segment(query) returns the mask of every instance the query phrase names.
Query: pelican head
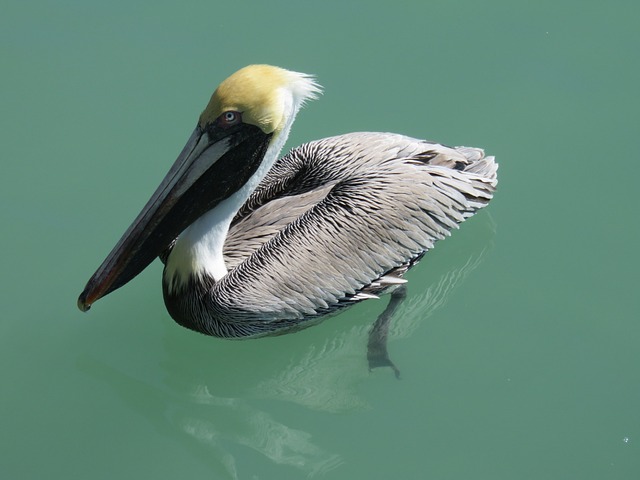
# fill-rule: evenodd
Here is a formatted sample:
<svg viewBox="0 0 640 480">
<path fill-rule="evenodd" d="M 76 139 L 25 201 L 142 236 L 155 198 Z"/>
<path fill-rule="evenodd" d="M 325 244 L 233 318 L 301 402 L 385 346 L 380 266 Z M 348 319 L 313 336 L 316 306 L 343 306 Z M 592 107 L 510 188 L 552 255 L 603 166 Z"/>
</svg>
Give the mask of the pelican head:
<svg viewBox="0 0 640 480">
<path fill-rule="evenodd" d="M 218 276 L 225 273 L 224 265 L 216 267 L 214 263 L 221 262 L 222 245 L 232 218 L 273 164 L 284 144 L 295 116 L 305 101 L 314 98 L 321 90 L 310 76 L 267 65 L 254 65 L 243 68 L 222 82 L 213 94 L 188 141 L 170 170 L 143 209 L 88 282 L 78 301 L 79 308 L 85 312 L 97 300 L 127 283 L 143 270 L 177 238 L 199 219 L 214 211 L 219 212 L 214 217 L 219 220 L 218 236 L 213 241 L 207 236 L 213 252 L 208 252 Z M 196 241 L 196 248 L 182 248 L 173 260 L 166 265 L 170 268 L 169 276 L 179 279 L 191 271 L 201 267 L 203 243 Z M 221 203 L 225 208 L 219 213 Z"/>
<path fill-rule="evenodd" d="M 256 126 L 266 134 L 280 134 L 285 128 L 288 121 L 292 122 L 298 110 L 306 100 L 314 98 L 320 92 L 319 87 L 310 76 L 267 65 L 252 65 L 239 70 L 220 84 L 213 94 L 207 106 L 201 115 L 199 121 L 199 126 L 203 128 L 215 122 L 222 116 L 228 112 L 241 112 L 243 123 Z"/>
</svg>

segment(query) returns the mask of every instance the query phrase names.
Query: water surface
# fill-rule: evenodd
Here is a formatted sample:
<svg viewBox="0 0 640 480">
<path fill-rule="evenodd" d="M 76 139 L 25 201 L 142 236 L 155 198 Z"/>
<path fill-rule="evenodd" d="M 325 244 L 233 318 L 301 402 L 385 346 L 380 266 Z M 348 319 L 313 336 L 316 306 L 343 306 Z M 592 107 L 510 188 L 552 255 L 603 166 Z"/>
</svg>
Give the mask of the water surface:
<svg viewBox="0 0 640 480">
<path fill-rule="evenodd" d="M 1 213 L 3 222 L 0 341 L 1 400 L 0 405 L 0 477 L 17 479 L 122 478 L 192 479 L 369 478 L 507 479 L 636 478 L 640 473 L 640 405 L 638 268 L 640 233 L 636 216 L 639 86 L 637 7 L 635 2 L 440 2 L 272 2 L 256 5 L 206 2 L 21 2 L 5 0 L 0 25 Z M 159 263 L 83 315 L 74 304 L 85 282 L 142 206 L 180 150 L 216 84 L 239 67 L 259 61 L 316 74 L 326 93 L 300 113 L 289 144 L 356 130 L 393 131 L 455 145 L 481 146 L 498 157 L 500 185 L 494 203 L 437 246 L 409 276 L 409 294 L 390 328 L 389 353 L 402 374 L 398 381 L 390 369 L 367 369 L 367 334 L 388 300 L 369 301 L 323 323 L 293 335 L 237 343 L 209 338 L 181 329 L 166 315 L 161 296 Z"/>
</svg>

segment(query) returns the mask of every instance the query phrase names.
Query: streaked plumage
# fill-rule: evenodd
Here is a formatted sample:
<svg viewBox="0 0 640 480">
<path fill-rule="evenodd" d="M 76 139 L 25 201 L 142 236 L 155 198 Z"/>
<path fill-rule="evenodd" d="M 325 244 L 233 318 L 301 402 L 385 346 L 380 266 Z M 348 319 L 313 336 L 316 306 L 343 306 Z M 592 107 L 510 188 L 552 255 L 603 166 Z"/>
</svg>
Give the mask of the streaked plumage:
<svg viewBox="0 0 640 480">
<path fill-rule="evenodd" d="M 243 197 L 232 194 L 229 200 L 218 201 L 180 235 L 177 242 L 167 243 L 161 257 L 166 264 L 163 279 L 165 302 L 172 317 L 186 327 L 211 335 L 226 337 L 244 337 L 278 333 L 305 326 L 315 319 L 366 298 L 372 298 L 403 281 L 401 276 L 437 242 L 490 201 L 497 183 L 497 163 L 478 148 L 450 147 L 391 133 L 352 133 L 311 142 L 294 149 L 285 156 L 275 161 L 256 182 L 254 173 L 247 173 L 256 185 Z M 281 110 L 279 102 L 261 100 L 260 121 L 247 122 L 259 127 L 266 134 L 273 135 L 263 158 L 276 158 L 299 106 L 315 93 L 315 83 L 296 87 L 304 94 L 291 100 L 276 86 L 277 98 L 285 97 L 284 128 L 268 112 Z M 203 112 L 200 129 L 219 120 L 224 113 L 248 107 L 226 107 L 218 100 L 209 119 Z M 94 277 L 101 279 L 111 267 L 113 252 Z M 213 244 L 221 246 L 223 259 L 208 260 Z M 80 301 L 81 308 L 88 308 L 87 293 L 97 289 L 91 280 Z M 235 93 L 230 82 L 227 87 L 236 106 L 247 92 Z M 114 289 L 109 284 L 94 295 L 96 299 Z M 208 261 L 219 263 L 215 269 L 205 266 Z M 261 98 L 269 95 L 260 83 Z M 222 224 L 221 234 L 209 235 Z M 232 204 L 224 210 L 217 205 Z M 295 108 L 285 107 L 293 100 Z"/>
<path fill-rule="evenodd" d="M 225 244 L 224 253 L 229 273 L 218 282 L 209 279 L 199 287 L 192 285 L 185 289 L 173 318 L 199 318 L 199 328 L 215 336 L 242 336 L 272 333 L 275 329 L 297 327 L 301 321 L 315 318 L 362 299 L 373 298 L 398 281 L 410 265 L 459 224 L 489 202 L 495 189 L 497 164 L 479 149 L 445 146 L 390 133 L 352 133 L 311 142 L 295 149 L 277 161 L 234 219 Z"/>
</svg>

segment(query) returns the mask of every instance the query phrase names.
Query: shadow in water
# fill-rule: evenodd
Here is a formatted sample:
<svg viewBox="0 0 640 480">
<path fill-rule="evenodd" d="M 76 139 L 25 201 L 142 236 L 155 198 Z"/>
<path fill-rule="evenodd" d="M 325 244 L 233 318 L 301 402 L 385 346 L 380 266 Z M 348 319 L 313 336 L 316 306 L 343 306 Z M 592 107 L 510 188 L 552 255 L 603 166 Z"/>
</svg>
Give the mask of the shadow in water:
<svg viewBox="0 0 640 480">
<path fill-rule="evenodd" d="M 159 434 L 173 438 L 182 437 L 184 445 L 222 478 L 262 478 L 261 472 L 287 466 L 309 477 L 323 474 L 339 466 L 343 461 L 340 454 L 321 444 L 321 435 L 304 415 L 291 415 L 295 408 L 327 413 L 353 412 L 371 408 L 357 389 L 375 367 L 388 367 L 399 377 L 399 371 L 389 357 L 387 341 L 410 336 L 431 315 L 446 303 L 448 297 L 481 262 L 492 243 L 496 229 L 487 214 L 475 221 L 474 250 L 459 257 L 457 263 L 438 270 L 437 264 L 429 273 L 429 285 L 421 285 L 412 271 L 409 278 L 409 294 L 405 288 L 397 289 L 391 296 L 389 304 L 372 328 L 370 322 L 371 308 L 357 305 L 346 314 L 339 315 L 315 327 L 290 335 L 245 341 L 220 340 L 180 331 L 167 323 L 157 351 L 161 364 L 152 371 L 139 373 L 112 366 L 118 363 L 85 356 L 79 359 L 79 367 L 87 374 L 111 387 L 135 414 L 148 420 Z M 429 253 L 417 269 L 430 269 Z"/>
</svg>

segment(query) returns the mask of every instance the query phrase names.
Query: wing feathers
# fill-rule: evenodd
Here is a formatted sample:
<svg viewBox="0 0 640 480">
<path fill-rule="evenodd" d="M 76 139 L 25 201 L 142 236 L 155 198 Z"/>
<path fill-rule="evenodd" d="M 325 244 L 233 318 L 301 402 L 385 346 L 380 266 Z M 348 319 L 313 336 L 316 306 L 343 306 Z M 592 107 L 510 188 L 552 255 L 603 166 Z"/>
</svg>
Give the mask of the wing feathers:
<svg viewBox="0 0 640 480">
<path fill-rule="evenodd" d="M 374 287 L 381 289 L 404 281 L 397 276 L 384 275 L 395 268 L 401 276 L 413 262 L 467 218 L 490 202 L 497 183 L 497 164 L 480 149 L 465 147 L 452 148 L 393 134 L 359 133 L 324 139 L 298 147 L 278 161 L 234 221 L 225 248 L 230 273 L 214 286 L 216 306 L 232 316 L 235 309 L 242 309 L 245 319 L 247 306 L 255 306 L 257 316 L 276 318 L 298 318 L 326 313 L 343 302 L 375 297 Z"/>
</svg>

